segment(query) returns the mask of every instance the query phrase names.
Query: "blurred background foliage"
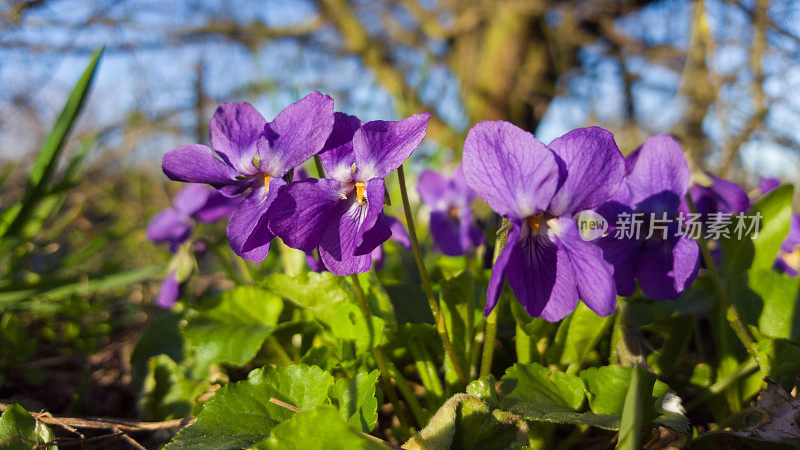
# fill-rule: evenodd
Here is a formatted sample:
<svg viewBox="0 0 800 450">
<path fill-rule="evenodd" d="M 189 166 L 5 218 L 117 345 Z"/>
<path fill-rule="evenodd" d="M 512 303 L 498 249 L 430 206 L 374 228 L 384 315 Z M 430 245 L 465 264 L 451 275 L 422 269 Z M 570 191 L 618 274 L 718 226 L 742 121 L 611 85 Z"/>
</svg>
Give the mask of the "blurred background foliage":
<svg viewBox="0 0 800 450">
<path fill-rule="evenodd" d="M 572 128 L 596 123 L 611 130 L 625 154 L 656 132 L 679 136 L 694 165 L 753 187 L 759 176 L 776 176 L 793 183 L 800 178 L 800 4 L 789 0 L 576 0 L 572 1 L 476 0 L 160 1 L 140 0 L 2 0 L 0 14 L 0 250 L 0 398 L 20 398 L 53 412 L 136 416 L 130 361 L 133 345 L 155 310 L 152 304 L 169 252 L 148 242 L 143 231 L 149 219 L 168 205 L 177 188 L 160 173 L 160 155 L 179 144 L 208 141 L 207 122 L 220 101 L 251 101 L 269 120 L 283 107 L 314 88 L 334 96 L 338 108 L 366 120 L 392 118 L 424 111 L 434 112 L 428 139 L 411 164 L 446 170 L 458 162 L 465 133 L 477 120 L 504 119 L 532 131 L 545 143 Z M 274 254 L 259 267 L 239 261 L 222 245 L 226 252 L 213 255 L 214 263 L 199 261 L 201 275 L 190 286 L 195 294 L 262 277 L 277 267 L 303 267 L 303 260 L 287 261 Z M 89 96 L 67 142 L 53 137 L 66 116 L 58 114 L 94 51 L 106 47 Z M 396 281 L 387 291 L 413 289 L 407 279 L 414 271 L 410 255 L 388 244 L 388 265 L 381 278 Z M 435 279 L 462 270 L 464 261 L 438 257 Z M 221 239 L 223 224 L 215 224 L 204 234 L 209 240 Z M 390 180 L 390 196 L 398 199 L 395 181 Z"/>
</svg>

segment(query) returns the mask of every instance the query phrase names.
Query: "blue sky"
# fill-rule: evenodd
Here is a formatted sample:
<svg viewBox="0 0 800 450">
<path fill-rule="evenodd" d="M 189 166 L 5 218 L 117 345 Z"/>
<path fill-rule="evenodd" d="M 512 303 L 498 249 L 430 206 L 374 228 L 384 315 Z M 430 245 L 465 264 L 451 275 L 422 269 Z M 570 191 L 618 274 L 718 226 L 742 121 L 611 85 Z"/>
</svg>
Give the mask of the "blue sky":
<svg viewBox="0 0 800 450">
<path fill-rule="evenodd" d="M 272 40 L 253 53 L 238 44 L 212 40 L 173 46 L 175 32 L 205 23 L 209 17 L 221 15 L 243 22 L 258 19 L 271 26 L 282 27 L 307 23 L 317 15 L 313 2 L 284 0 L 186 1 L 131 0 L 122 2 L 53 0 L 28 15 L 22 24 L 0 34 L 0 158 L 14 158 L 37 149 L 43 127 L 33 127 L 27 113 L 13 105 L 14 99 L 25 98 L 44 127 L 52 123 L 70 87 L 86 64 L 89 51 L 105 43 L 108 47 L 90 101 L 81 123 L 81 129 L 95 129 L 126 123 L 132 110 L 165 117 L 165 123 L 177 126 L 181 132 L 156 133 L 135 145 L 124 164 L 153 164 L 164 151 L 193 139 L 194 115 L 189 111 L 194 101 L 194 85 L 198 63 L 206 67 L 204 89 L 217 101 L 249 100 L 269 119 L 283 107 L 314 88 L 332 95 L 340 108 L 367 120 L 396 117 L 394 103 L 357 58 L 332 53 L 326 47 L 336 46 L 336 35 L 329 30 L 316 33 L 314 46 L 305 46 L 291 40 Z M 573 128 L 597 121 L 613 131 L 622 113 L 620 70 L 603 56 L 601 46 L 586 48 L 581 55 L 585 70 L 569 78 L 535 135 L 546 142 Z M 736 80 L 722 95 L 732 106 L 728 124 L 738 126 L 736 111 L 749 112 L 745 102 L 738 101 L 749 75 L 742 68 L 747 62 L 744 14 L 718 0 L 705 1 L 711 28 L 719 44 L 712 64 L 722 74 Z M 798 44 L 770 35 L 771 45 L 787 49 L 784 55 L 764 54 L 767 96 L 778 99 L 768 118 L 772 126 L 800 142 L 800 69 Z M 681 74 L 631 56 L 627 66 L 641 81 L 634 94 L 641 125 L 652 133 L 669 131 L 681 114 L 683 105 L 676 93 Z M 464 130 L 468 123 L 458 99 L 458 83 L 444 66 L 429 65 L 424 54 L 405 49 L 396 55 L 406 69 L 408 82 L 419 87 L 422 98 L 435 106 L 441 117 L 456 128 Z M 621 31 L 641 41 L 687 47 L 692 7 L 688 1 L 664 0 L 616 24 Z M 800 163 L 797 148 L 787 148 L 767 139 L 753 139 L 742 148 L 743 161 L 750 170 L 760 175 L 778 175 L 791 182 L 800 179 Z M 800 34 L 800 8 L 792 2 L 775 0 L 772 13 L 789 32 Z M 707 134 L 718 143 L 726 131 L 714 113 L 705 122 Z M 15 42 L 56 48 L 71 47 L 70 52 L 33 52 L 14 46 Z M 58 24 L 78 25 L 99 14 L 112 21 L 127 18 L 125 23 L 67 27 Z M 270 87 L 256 96 L 244 93 L 242 87 L 256 83 Z M 121 132 L 110 133 L 109 146 L 122 146 L 126 136 Z M 364 18 L 376 13 L 368 2 L 360 1 Z M 431 42 L 429 50 L 435 53 L 441 49 L 441 43 Z M 122 44 L 134 48 L 124 52 L 112 50 Z"/>
</svg>

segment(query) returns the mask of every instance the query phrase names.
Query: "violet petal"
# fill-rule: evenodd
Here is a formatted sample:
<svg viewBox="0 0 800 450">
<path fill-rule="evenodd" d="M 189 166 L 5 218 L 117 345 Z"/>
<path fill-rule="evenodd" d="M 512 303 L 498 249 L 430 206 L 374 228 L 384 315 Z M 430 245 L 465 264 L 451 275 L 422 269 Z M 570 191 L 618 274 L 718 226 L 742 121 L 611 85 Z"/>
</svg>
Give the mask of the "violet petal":
<svg viewBox="0 0 800 450">
<path fill-rule="evenodd" d="M 462 167 L 466 182 L 493 210 L 504 217 L 524 219 L 547 208 L 559 182 L 559 169 L 552 151 L 530 134 L 507 122 L 499 121 L 484 121 L 475 125 L 469 132 L 464 145 Z"/>
</svg>

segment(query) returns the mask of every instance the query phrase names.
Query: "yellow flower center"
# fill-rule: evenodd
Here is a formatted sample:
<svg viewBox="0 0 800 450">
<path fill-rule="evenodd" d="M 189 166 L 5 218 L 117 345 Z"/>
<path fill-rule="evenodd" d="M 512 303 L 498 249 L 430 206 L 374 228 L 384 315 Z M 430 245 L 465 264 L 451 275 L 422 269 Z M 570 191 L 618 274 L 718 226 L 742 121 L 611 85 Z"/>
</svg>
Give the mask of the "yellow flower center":
<svg viewBox="0 0 800 450">
<path fill-rule="evenodd" d="M 454 218 L 458 218 L 459 216 L 458 210 L 455 208 L 451 208 L 449 211 L 449 215 Z"/>
<path fill-rule="evenodd" d="M 534 215 L 527 218 L 526 221 L 530 227 L 533 234 L 537 233 L 540 226 L 541 220 L 543 216 L 543 213 L 539 213 Z"/>
<path fill-rule="evenodd" d="M 363 204 L 365 200 L 366 194 L 366 188 L 364 182 L 358 181 L 356 181 L 355 184 L 356 189 L 356 193 L 359 204 Z"/>
<path fill-rule="evenodd" d="M 264 173 L 264 185 L 266 190 L 268 191 L 271 178 L 269 174 Z"/>
</svg>

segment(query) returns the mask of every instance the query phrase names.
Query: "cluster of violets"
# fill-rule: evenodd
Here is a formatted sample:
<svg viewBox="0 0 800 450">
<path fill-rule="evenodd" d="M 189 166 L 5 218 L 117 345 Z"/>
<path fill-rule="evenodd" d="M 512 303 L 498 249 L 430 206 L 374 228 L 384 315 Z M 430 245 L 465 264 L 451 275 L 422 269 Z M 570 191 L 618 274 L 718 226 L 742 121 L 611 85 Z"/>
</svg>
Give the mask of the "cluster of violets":
<svg viewBox="0 0 800 450">
<path fill-rule="evenodd" d="M 690 185 L 690 171 L 681 147 L 672 137 L 658 134 L 625 158 L 609 132 L 599 127 L 576 129 L 544 145 L 527 132 L 505 121 L 484 121 L 472 127 L 464 144 L 462 161 L 449 176 L 427 170 L 420 175 L 417 187 L 420 199 L 431 211 L 429 227 L 436 251 L 452 256 L 463 255 L 484 244 L 483 234 L 472 215 L 471 204 L 477 195 L 506 220 L 506 243 L 495 261 L 487 292 L 486 315 L 495 307 L 506 280 L 529 315 L 556 322 L 574 310 L 579 299 L 602 317 L 615 311 L 617 295 L 630 296 L 638 283 L 644 295 L 659 300 L 676 298 L 692 283 L 700 267 L 700 249 L 694 240 L 673 232 L 644 239 L 614 239 L 613 228 L 595 242 L 582 239 L 575 217 L 584 210 L 593 210 L 614 224 L 619 214 L 639 212 L 672 219 L 689 208 L 684 198 L 687 192 L 704 218 L 714 212 L 745 212 L 751 207 L 747 195 L 737 184 L 709 175 L 710 185 Z M 234 253 L 255 263 L 266 259 L 272 239 L 279 236 L 287 246 L 304 251 L 311 269 L 345 275 L 365 272 L 383 262 L 382 244 L 391 238 L 408 249 L 412 242 L 402 223 L 382 210 L 387 197 L 384 178 L 399 168 L 424 139 L 430 114 L 417 114 L 399 121 L 362 122 L 357 117 L 334 111 L 332 98 L 315 92 L 288 107 L 269 123 L 248 103 L 223 103 L 210 121 L 210 147 L 197 144 L 179 147 L 164 155 L 162 170 L 172 180 L 211 185 L 215 190 L 189 185 L 195 194 L 181 192 L 175 199 L 175 207 L 156 216 L 147 232 L 150 239 L 169 243 L 173 251 L 191 235 L 192 220 L 204 222 L 228 216 L 227 236 Z M 790 233 L 775 266 L 796 276 L 788 257 L 800 254 L 800 221 L 794 216 Z M 174 303 L 181 281 L 172 272 L 162 287 Z M 318 178 L 309 177 L 301 165 L 315 156 L 322 167 Z"/>
<path fill-rule="evenodd" d="M 328 270 L 339 276 L 369 271 L 380 245 L 394 235 L 399 242 L 408 244 L 407 233 L 396 220 L 384 214 L 383 206 L 386 195 L 384 178 L 398 168 L 420 144 L 425 136 L 430 114 L 418 114 L 399 121 L 374 121 L 365 123 L 353 116 L 334 112 L 332 99 L 316 91 L 285 109 L 271 122 L 267 122 L 251 105 L 244 103 L 225 103 L 218 108 L 210 123 L 211 148 L 201 145 L 188 145 L 173 150 L 164 155 L 163 170 L 173 180 L 211 185 L 227 196 L 239 199 L 230 216 L 227 229 L 228 239 L 234 252 L 245 259 L 260 263 L 267 257 L 271 240 L 278 235 L 288 246 L 319 257 L 315 268 Z M 301 172 L 295 180 L 295 169 L 315 155 L 319 157 L 327 177 L 312 178 Z"/>
<path fill-rule="evenodd" d="M 497 212 L 507 219 L 510 225 L 506 244 L 495 263 L 488 288 L 486 313 L 495 306 L 505 279 L 529 314 L 552 321 L 563 319 L 576 307 L 579 298 L 598 315 L 605 316 L 615 311 L 617 294 L 628 296 L 635 291 L 635 278 L 646 296 L 660 300 L 675 298 L 696 278 L 699 265 L 699 246 L 693 239 L 671 233 L 646 239 L 617 239 L 610 233 L 596 241 L 583 240 L 574 217 L 582 211 L 594 209 L 611 223 L 616 223 L 618 214 L 640 212 L 647 217 L 652 213 L 674 218 L 689 187 L 690 173 L 684 154 L 673 138 L 661 135 L 653 137 L 626 159 L 619 150 L 610 132 L 598 127 L 576 129 L 545 145 L 529 133 L 505 122 L 481 122 L 471 129 L 465 142 L 462 162 L 467 183 Z"/>
</svg>

